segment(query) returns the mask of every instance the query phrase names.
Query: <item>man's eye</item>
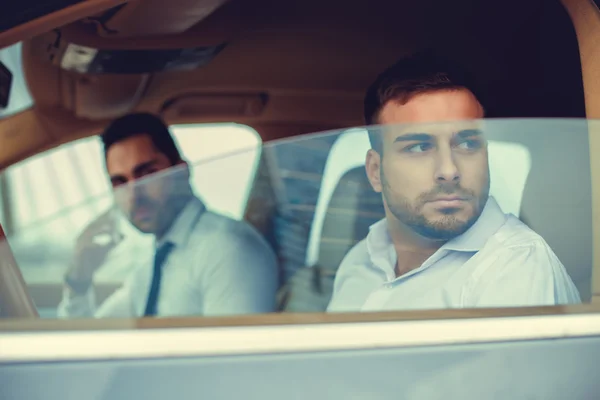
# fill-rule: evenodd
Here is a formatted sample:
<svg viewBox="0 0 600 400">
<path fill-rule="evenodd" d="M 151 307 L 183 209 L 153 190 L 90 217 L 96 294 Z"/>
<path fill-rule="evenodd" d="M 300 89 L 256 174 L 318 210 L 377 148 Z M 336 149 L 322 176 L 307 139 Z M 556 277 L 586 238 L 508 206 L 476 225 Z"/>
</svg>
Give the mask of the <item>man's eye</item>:
<svg viewBox="0 0 600 400">
<path fill-rule="evenodd" d="M 159 171 L 155 168 L 149 168 L 140 173 L 137 177 L 138 178 L 143 178 L 153 174 Z"/>
<path fill-rule="evenodd" d="M 431 143 L 418 143 L 420 144 L 416 144 L 409 146 L 407 146 L 404 150 L 405 152 L 414 153 L 420 153 L 425 152 L 429 150 L 433 147 Z"/>
<path fill-rule="evenodd" d="M 481 142 L 477 140 L 466 140 L 460 143 L 459 143 L 457 147 L 458 147 L 465 150 L 475 150 L 481 148 Z"/>
</svg>

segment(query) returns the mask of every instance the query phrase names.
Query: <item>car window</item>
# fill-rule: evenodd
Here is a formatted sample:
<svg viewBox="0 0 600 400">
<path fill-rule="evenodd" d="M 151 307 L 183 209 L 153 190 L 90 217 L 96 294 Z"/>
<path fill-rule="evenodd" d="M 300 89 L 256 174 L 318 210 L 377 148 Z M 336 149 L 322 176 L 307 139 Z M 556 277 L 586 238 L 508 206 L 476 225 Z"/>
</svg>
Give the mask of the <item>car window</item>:
<svg viewBox="0 0 600 400">
<path fill-rule="evenodd" d="M 193 187 L 211 209 L 237 219 L 242 219 L 260 157 L 261 151 L 261 139 L 257 132 L 251 128 L 243 125 L 232 124 L 219 126 L 191 125 L 173 125 L 171 129 L 178 142 L 179 147 L 185 156 L 192 164 L 204 164 L 203 168 L 192 171 L 192 177 Z M 216 161 L 209 161 L 227 157 L 230 161 L 223 165 Z M 223 182 L 228 183 L 223 188 Z M 235 157 L 228 156 L 235 153 Z"/>
<path fill-rule="evenodd" d="M 275 234 L 287 287 L 286 311 L 316 312 L 325 310 L 330 301 L 337 277 L 338 283 L 346 281 L 339 276 L 339 268 L 349 251 L 367 237 L 376 223 L 386 217 L 381 194 L 375 192 L 365 173 L 365 154 L 371 146 L 366 130 L 353 128 L 271 147 L 264 152 L 270 153 L 277 172 L 276 183 L 279 206 L 275 225 Z M 584 301 L 590 300 L 592 260 L 591 199 L 588 128 L 584 120 L 553 127 L 549 120 L 492 120 L 485 123 L 488 142 L 488 164 L 490 179 L 490 193 L 504 213 L 512 215 L 542 237 L 565 267 Z M 388 298 L 385 290 L 378 294 L 377 289 L 395 283 L 388 270 L 379 269 L 347 280 L 348 284 L 373 294 L 374 298 Z M 411 174 L 419 177 L 419 169 L 414 169 Z M 577 239 L 566 239 L 567 232 Z M 369 129 L 381 135 L 384 131 Z"/>
<path fill-rule="evenodd" d="M 6 200 L 10 205 L 10 216 L 4 215 L 3 225 L 7 231 L 24 229 L 65 210 L 108 192 L 110 185 L 106 177 L 101 143 L 98 137 L 90 137 L 60 147 L 30 158 L 11 167 L 3 174 L 8 183 Z M 245 150 L 244 154 L 235 159 L 239 164 L 239 171 L 220 171 L 235 177 L 235 181 L 226 196 L 217 188 L 219 181 L 210 177 L 216 176 L 208 172 L 194 175 L 193 182 L 195 189 L 202 185 L 203 196 L 210 207 L 238 219 L 242 217 L 247 196 L 260 153 L 260 138 L 254 130 L 246 126 L 233 124 L 220 125 L 176 125 L 171 127 L 175 139 L 185 158 L 193 164 L 234 152 Z"/>
<path fill-rule="evenodd" d="M 398 311 L 436 309 L 541 306 L 573 304 L 590 301 L 593 255 L 590 135 L 596 135 L 596 126 L 585 120 L 504 119 L 343 129 L 261 144 L 255 139 L 239 140 L 206 127 L 207 137 L 236 143 L 237 151 L 215 146 L 216 157 L 205 152 L 205 147 L 188 142 L 197 160 L 191 167 L 195 206 L 178 209 L 173 224 L 187 233 L 166 236 L 181 247 L 168 256 L 160 289 L 159 314 L 166 316 L 233 315 L 283 311 L 293 312 Z M 140 238 L 129 246 L 116 245 L 94 278 L 95 302 L 92 308 L 60 314 L 62 318 L 86 316 L 142 316 L 149 301 L 156 263 L 154 237 L 128 225 L 120 213 L 111 214 L 112 199 L 126 198 L 131 191 L 170 188 L 172 199 L 178 199 L 180 184 L 188 181 L 187 169 L 177 166 L 136 181 L 133 187 L 120 188 L 75 205 L 64 212 L 23 228 L 9 237 L 38 308 L 42 304 L 46 316 L 59 316 L 59 303 L 64 305 L 62 280 L 80 230 L 99 221 L 119 220 L 111 228 L 111 235 Z M 80 224 L 78 228 L 64 228 L 63 245 L 32 246 L 34 236 L 58 243 L 56 225 Z M 397 250 L 395 239 L 403 246 L 413 246 L 417 259 L 403 271 L 400 266 L 410 264 Z M 118 292 L 133 296 L 124 303 L 116 300 Z M 375 138 L 384 139 L 387 147 L 378 150 Z M 249 221 L 269 221 L 259 230 Z M 168 216 L 174 201 L 159 211 Z M 43 187 L 43 178 L 26 190 Z M 177 133 L 180 147 L 188 146 Z M 54 266 L 48 261 L 54 253 Z M 203 204 L 212 212 L 205 214 Z"/>
<path fill-rule="evenodd" d="M 105 170 L 102 146 L 99 138 L 95 136 L 76 141 L 37 155 L 10 167 L 1 175 L 4 185 L 2 198 L 4 205 L 1 225 L 12 239 L 11 243 L 25 279 L 33 287 L 61 282 L 73 245 L 73 240 L 89 221 L 113 203 L 109 194 L 110 187 Z M 256 131 L 244 125 L 232 124 L 189 124 L 171 126 L 171 130 L 182 153 L 191 165 L 191 182 L 194 190 L 201 193 L 206 206 L 215 211 L 235 219 L 242 218 L 260 155 L 260 138 Z M 96 276 L 98 282 L 121 282 L 135 264 L 135 254 L 152 245 L 152 238 L 137 231 L 124 222 L 122 226 L 126 233 L 126 241 L 112 257 L 116 262 L 112 262 Z M 196 164 L 239 151 L 244 151 L 227 170 L 213 171 L 208 167 L 199 171 L 193 168 Z M 221 185 L 223 178 L 232 184 L 226 188 Z"/>
<path fill-rule="evenodd" d="M 22 43 L 20 42 L 0 50 L 0 59 L 13 75 L 13 78 L 8 106 L 4 109 L 0 109 L 0 118 L 7 117 L 29 108 L 33 105 L 33 101 L 26 84 L 22 66 Z"/>
</svg>

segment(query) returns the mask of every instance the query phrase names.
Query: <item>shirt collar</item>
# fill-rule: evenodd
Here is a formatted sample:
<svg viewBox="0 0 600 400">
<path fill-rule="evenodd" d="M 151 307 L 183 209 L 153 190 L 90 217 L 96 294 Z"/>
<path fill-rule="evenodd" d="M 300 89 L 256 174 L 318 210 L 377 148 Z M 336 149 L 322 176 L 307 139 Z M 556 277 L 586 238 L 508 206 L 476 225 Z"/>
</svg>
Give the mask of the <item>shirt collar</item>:
<svg viewBox="0 0 600 400">
<path fill-rule="evenodd" d="M 494 198 L 490 196 L 480 216 L 470 229 L 464 233 L 449 241 L 442 247 L 449 250 L 469 252 L 475 252 L 481 250 L 488 240 L 506 221 L 507 217 L 502 210 Z"/>
<path fill-rule="evenodd" d="M 185 246 L 190 235 L 198 219 L 206 209 L 201 200 L 194 196 L 186 205 L 176 218 L 175 220 L 167 232 L 161 239 L 162 240 L 156 242 L 156 246 L 159 247 L 167 242 L 172 244 L 177 247 L 180 246 Z"/>
<path fill-rule="evenodd" d="M 491 236 L 505 223 L 507 218 L 494 198 L 490 196 L 480 216 L 474 224 L 464 233 L 449 241 L 442 246 L 440 250 L 448 250 L 470 252 L 475 252 L 480 250 Z M 395 263 L 395 250 L 390 249 L 391 239 L 387 227 L 387 221 L 385 218 L 370 226 L 370 231 L 367 237 L 367 249 L 373 260 L 383 257 L 386 263 Z"/>
</svg>

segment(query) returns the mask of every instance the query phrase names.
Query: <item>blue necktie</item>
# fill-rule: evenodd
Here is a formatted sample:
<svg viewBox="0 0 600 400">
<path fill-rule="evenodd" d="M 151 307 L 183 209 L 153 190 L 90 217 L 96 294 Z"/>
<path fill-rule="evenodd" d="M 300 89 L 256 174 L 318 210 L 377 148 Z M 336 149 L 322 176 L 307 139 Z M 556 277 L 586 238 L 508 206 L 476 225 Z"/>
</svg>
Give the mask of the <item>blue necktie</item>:
<svg viewBox="0 0 600 400">
<path fill-rule="evenodd" d="M 155 253 L 153 275 L 149 293 L 145 310 L 144 316 L 152 316 L 156 315 L 156 311 L 159 292 L 162 275 L 162 266 L 167 256 L 174 246 L 171 242 L 166 242 L 159 247 Z"/>
</svg>

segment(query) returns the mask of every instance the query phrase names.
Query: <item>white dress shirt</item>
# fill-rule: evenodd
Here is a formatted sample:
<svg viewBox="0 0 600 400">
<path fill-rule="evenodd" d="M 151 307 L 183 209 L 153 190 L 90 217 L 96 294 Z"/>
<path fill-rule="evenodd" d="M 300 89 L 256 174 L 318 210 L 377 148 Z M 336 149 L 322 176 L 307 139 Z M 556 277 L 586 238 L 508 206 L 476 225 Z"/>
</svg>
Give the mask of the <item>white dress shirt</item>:
<svg viewBox="0 0 600 400">
<path fill-rule="evenodd" d="M 157 316 L 210 315 L 214 316 L 273 312 L 276 308 L 276 293 L 278 286 L 278 272 L 275 254 L 262 236 L 248 224 L 208 211 L 199 199 L 194 198 L 185 207 L 166 234 L 155 247 L 170 241 L 174 246 L 162 266 L 162 276 L 157 306 Z M 128 276 L 123 285 L 97 308 L 93 289 L 81 296 L 66 288 L 57 313 L 61 318 L 86 317 L 139 317 L 143 315 L 152 279 L 154 249 L 148 249 L 149 257 L 142 256 L 140 262 Z"/>
<path fill-rule="evenodd" d="M 342 261 L 335 279 L 333 296 L 327 311 L 367 311 L 456 308 L 534 306 L 564 304 L 581 302 L 578 291 L 561 263 L 545 241 L 512 214 L 504 214 L 491 195 L 482 213 L 473 226 L 463 234 L 447 242 L 419 267 L 399 277 L 395 274 L 397 256 L 389 234 L 386 219 L 382 220 L 371 226 L 367 237 L 352 248 Z"/>
</svg>

